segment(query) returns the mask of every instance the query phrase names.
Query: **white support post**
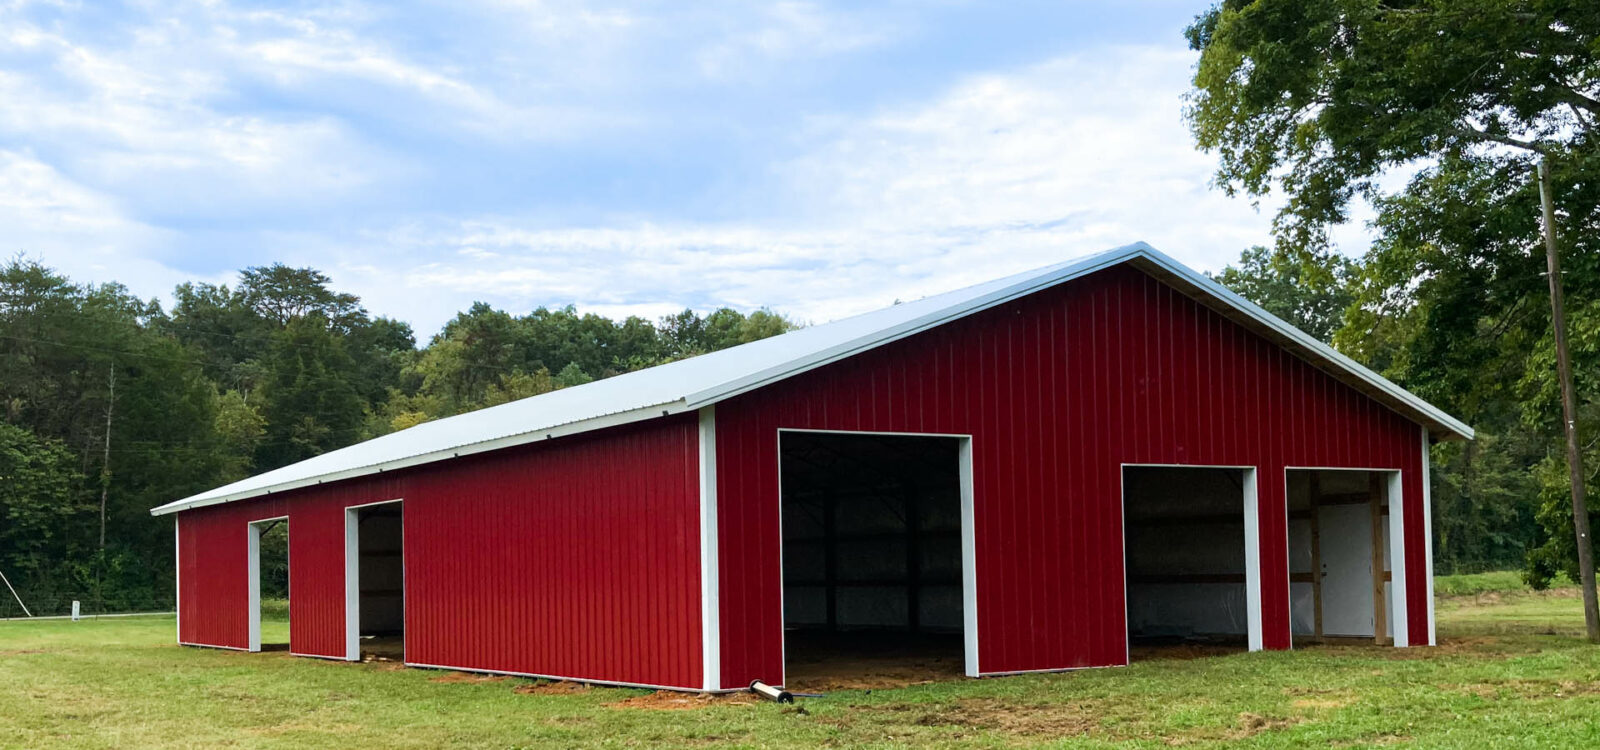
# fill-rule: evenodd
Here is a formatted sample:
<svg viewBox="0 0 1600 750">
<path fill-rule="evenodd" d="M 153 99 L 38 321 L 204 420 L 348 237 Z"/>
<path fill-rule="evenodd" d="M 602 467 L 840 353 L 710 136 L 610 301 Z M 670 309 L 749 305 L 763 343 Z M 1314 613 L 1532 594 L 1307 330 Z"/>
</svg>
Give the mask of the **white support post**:
<svg viewBox="0 0 1600 750">
<path fill-rule="evenodd" d="M 974 481 L 972 437 L 963 437 L 959 444 L 960 518 L 961 536 L 964 655 L 965 675 L 976 678 L 980 675 L 976 563 Z"/>
<path fill-rule="evenodd" d="M 247 527 L 247 560 L 248 594 L 247 602 L 248 612 L 248 638 L 247 647 L 249 652 L 259 652 L 261 648 L 261 599 L 260 576 L 260 549 L 261 529 L 257 523 L 249 523 Z"/>
<path fill-rule="evenodd" d="M 1248 467 L 1243 473 L 1243 498 L 1244 508 L 1246 609 L 1248 650 L 1258 651 L 1263 649 L 1262 584 L 1260 552 L 1260 523 L 1257 477 L 1257 469 Z"/>
<path fill-rule="evenodd" d="M 1407 589 L 1405 555 L 1406 533 L 1404 523 L 1404 508 L 1413 500 L 1403 494 L 1402 471 L 1385 472 L 1389 508 L 1389 566 L 1391 578 L 1389 592 L 1390 605 L 1387 617 L 1392 628 L 1392 647 L 1406 647 L 1410 645 L 1408 625 L 1410 612 L 1407 603 Z M 1383 571 L 1375 571 L 1375 575 L 1381 576 Z"/>
<path fill-rule="evenodd" d="M 1431 469 L 1430 440 L 1428 429 L 1424 425 L 1421 429 L 1421 510 L 1425 551 L 1426 610 L 1428 638 L 1427 645 L 1434 647 L 1437 643 L 1434 591 L 1434 554 L 1431 527 Z"/>
<path fill-rule="evenodd" d="M 181 626 L 182 616 L 181 560 L 182 550 L 180 525 L 181 513 L 173 513 L 175 542 L 174 549 L 175 585 L 174 601 L 176 641 L 182 643 L 182 630 Z"/>
<path fill-rule="evenodd" d="M 345 659 L 349 661 L 360 661 L 360 629 L 359 512 L 357 508 L 346 508 L 344 514 L 344 567 L 345 611 Z"/>
<path fill-rule="evenodd" d="M 720 654 L 720 619 L 719 598 L 720 576 L 718 558 L 717 491 L 715 409 L 714 405 L 701 408 L 698 413 L 700 527 L 702 655 L 703 689 L 707 691 L 721 691 Z"/>
</svg>

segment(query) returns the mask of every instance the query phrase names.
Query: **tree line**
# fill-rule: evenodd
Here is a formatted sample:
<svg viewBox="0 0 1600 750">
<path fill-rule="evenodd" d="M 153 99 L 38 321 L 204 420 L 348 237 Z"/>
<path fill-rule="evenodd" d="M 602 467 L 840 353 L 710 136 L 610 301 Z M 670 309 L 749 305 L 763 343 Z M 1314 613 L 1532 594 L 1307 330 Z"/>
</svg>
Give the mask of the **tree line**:
<svg viewBox="0 0 1600 750">
<path fill-rule="evenodd" d="M 1222 0 L 1200 14 L 1185 35 L 1200 56 L 1185 113 L 1199 147 L 1218 156 L 1218 188 L 1247 198 L 1282 194 L 1271 247 L 1250 248 L 1217 278 L 1237 291 L 1474 426 L 1479 439 L 1432 448 L 1435 556 L 1439 572 L 1521 567 L 1535 586 L 1578 573 L 1545 263 L 1536 165 L 1548 169 L 1561 254 L 1584 472 L 1579 486 L 1600 477 L 1600 179 L 1600 2 L 1510 0 Z M 408 325 L 369 314 L 314 269 L 247 268 L 234 286 L 182 285 L 170 312 L 115 285 L 79 285 L 20 259 L 0 271 L 0 569 L 35 594 L 94 591 L 105 599 L 170 596 L 171 525 L 148 518 L 147 508 L 234 479 L 421 422 L 771 335 L 793 327 L 781 314 L 727 311 L 618 322 L 567 307 L 516 315 L 475 304 L 419 349 Z M 1359 259 L 1332 251 L 1327 229 L 1348 219 L 1357 197 L 1374 207 L 1373 244 Z M 1385 178 L 1407 175 L 1399 189 L 1381 189 Z M 106 542 L 98 542 L 103 503 Z"/>
<path fill-rule="evenodd" d="M 1600 3 L 1576 0 L 1220 0 L 1201 13 L 1185 33 L 1198 58 L 1185 112 L 1198 146 L 1216 155 L 1218 188 L 1245 197 L 1282 195 L 1273 248 L 1256 250 L 1224 275 L 1270 308 L 1327 334 L 1337 348 L 1477 427 L 1478 440 L 1433 448 L 1435 553 L 1442 571 L 1523 565 L 1530 583 L 1546 586 L 1557 573 L 1579 579 L 1574 521 L 1578 492 L 1600 474 L 1600 179 Z M 1582 475 L 1569 479 L 1538 170 L 1547 171 L 1554 245 L 1565 269 L 1553 281 L 1564 288 Z M 1373 206 L 1375 243 L 1361 259 L 1348 261 L 1328 251 L 1328 227 L 1347 220 L 1358 197 Z"/>
<path fill-rule="evenodd" d="M 244 269 L 233 286 L 189 282 L 176 287 L 170 307 L 138 297 L 119 284 L 78 284 L 37 262 L 17 257 L 0 267 L 0 571 L 37 610 L 59 611 L 72 599 L 109 611 L 171 605 L 173 539 L 170 519 L 149 517 L 150 507 L 416 424 L 782 333 L 796 326 L 789 318 L 763 309 L 746 314 L 725 307 L 704 315 L 688 310 L 654 321 L 632 317 L 619 321 L 566 306 L 516 315 L 479 302 L 457 315 L 420 348 L 409 324 L 370 313 L 319 270 L 278 265 Z M 8 592 L 0 592 L 0 615 L 20 613 Z"/>
</svg>

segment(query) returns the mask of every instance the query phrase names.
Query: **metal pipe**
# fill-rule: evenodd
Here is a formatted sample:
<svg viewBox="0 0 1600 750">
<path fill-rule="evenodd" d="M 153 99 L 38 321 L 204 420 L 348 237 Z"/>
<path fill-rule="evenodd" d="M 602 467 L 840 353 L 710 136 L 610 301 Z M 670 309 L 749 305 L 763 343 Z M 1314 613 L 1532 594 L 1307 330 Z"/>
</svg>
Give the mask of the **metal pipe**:
<svg viewBox="0 0 1600 750">
<path fill-rule="evenodd" d="M 768 685 L 756 679 L 750 685 L 750 690 L 755 693 L 781 704 L 794 702 L 794 698 L 792 694 L 786 691 Z"/>
</svg>

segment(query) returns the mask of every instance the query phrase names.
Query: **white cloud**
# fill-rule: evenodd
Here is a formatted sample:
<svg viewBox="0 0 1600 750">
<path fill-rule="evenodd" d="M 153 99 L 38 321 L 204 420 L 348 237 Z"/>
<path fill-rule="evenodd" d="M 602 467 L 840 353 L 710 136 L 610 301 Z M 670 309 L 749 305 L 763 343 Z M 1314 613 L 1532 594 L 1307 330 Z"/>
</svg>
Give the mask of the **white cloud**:
<svg viewBox="0 0 1600 750">
<path fill-rule="evenodd" d="M 214 236 L 243 245 L 247 264 L 277 261 L 323 268 L 376 312 L 410 320 L 424 337 L 476 298 L 516 311 L 571 302 L 605 314 L 657 316 L 686 306 L 768 306 L 819 322 L 1141 239 L 1201 268 L 1216 269 L 1251 244 L 1267 242 L 1272 205 L 1258 212 L 1209 188 L 1214 159 L 1194 150 L 1180 113 L 1193 55 L 1172 48 L 1105 48 L 1029 66 L 958 78 L 924 101 L 890 100 L 871 112 L 819 112 L 799 122 L 728 128 L 758 144 L 733 155 L 757 166 L 741 171 L 694 163 L 695 153 L 658 155 L 659 128 L 721 127 L 724 111 L 700 103 L 726 94 L 726 83 L 762 85 L 764 75 L 893 42 L 900 29 L 866 15 L 799 2 L 680 11 L 505 0 L 461 8 L 484 26 L 484 46 L 419 45 L 383 33 L 388 6 L 351 3 L 293 12 L 237 9 L 224 2 L 201 3 L 88 42 L 53 25 L 0 14 L 0 53 L 35 63 L 0 68 L 0 238 L 86 280 L 122 279 L 143 294 L 164 293 L 185 276 L 174 248 L 195 246 L 182 221 L 224 226 Z M 605 190 L 572 205 L 598 218 L 580 225 L 559 219 L 568 204 L 494 216 L 453 209 L 417 216 L 392 196 L 461 188 L 429 181 L 458 157 L 495 192 L 502 177 L 512 195 L 552 162 L 555 182 L 588 167 L 592 155 L 533 150 L 530 142 L 571 139 L 605 152 L 597 132 L 632 129 L 643 144 L 625 156 L 680 157 L 708 180 L 663 178 L 662 192 L 696 183 L 700 202 L 760 202 L 759 218 L 696 222 L 658 210 L 603 205 Z M 590 184 L 604 184 L 613 165 L 600 157 Z M 684 91 L 687 104 L 660 105 Z"/>
<path fill-rule="evenodd" d="M 1215 269 L 1237 258 L 1243 247 L 1269 241 L 1271 206 L 1261 212 L 1209 188 L 1214 160 L 1194 150 L 1180 114 L 1190 56 L 1179 50 L 1127 48 L 962 80 L 929 102 L 855 118 L 818 119 L 802 135 L 809 152 L 773 167 L 790 210 L 783 220 L 715 224 L 621 223 L 591 228 L 534 227 L 513 217 L 444 223 L 371 239 L 399 254 L 391 271 L 353 280 L 370 299 L 403 298 L 425 332 L 473 298 L 518 310 L 576 301 L 586 308 L 666 310 L 687 305 L 768 306 L 820 322 L 1142 239 L 1201 269 Z"/>
<path fill-rule="evenodd" d="M 746 77 L 755 68 L 776 62 L 792 61 L 797 58 L 826 57 L 882 43 L 891 36 L 884 23 L 866 16 L 848 14 L 822 8 L 812 3 L 787 1 L 762 6 L 765 11 L 753 18 L 738 16 L 723 16 L 728 28 L 694 54 L 700 70 L 706 76 L 719 79 Z"/>
<path fill-rule="evenodd" d="M 138 294 L 149 296 L 161 294 L 181 282 L 195 278 L 161 262 L 161 247 L 172 239 L 170 233 L 126 217 L 114 199 L 73 182 L 48 165 L 25 153 L 0 149 L 0 247 L 0 255 L 41 258 L 76 281 L 99 282 L 119 281 Z"/>
<path fill-rule="evenodd" d="M 359 142 L 337 119 L 322 115 L 280 117 L 219 111 L 212 100 L 224 97 L 230 86 L 224 74 L 204 64 L 208 49 L 165 33 L 144 34 L 134 50 L 100 51 L 20 21 L 0 41 L 0 51 L 26 51 L 50 59 L 49 74 L 0 73 L 0 122 L 0 136 L 58 149 L 59 163 L 79 177 L 136 202 L 156 202 L 165 210 L 178 203 L 191 212 L 331 199 L 398 172 L 373 149 Z M 179 65 L 167 56 L 185 48 L 192 61 Z"/>
</svg>

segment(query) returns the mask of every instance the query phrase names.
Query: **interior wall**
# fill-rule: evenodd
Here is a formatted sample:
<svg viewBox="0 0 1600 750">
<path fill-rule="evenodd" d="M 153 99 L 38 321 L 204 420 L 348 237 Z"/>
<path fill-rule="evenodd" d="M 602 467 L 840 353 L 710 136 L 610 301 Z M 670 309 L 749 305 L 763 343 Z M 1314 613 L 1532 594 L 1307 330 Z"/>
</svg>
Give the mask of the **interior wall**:
<svg viewBox="0 0 1600 750">
<path fill-rule="evenodd" d="M 1136 638 L 1183 637 L 1206 635 L 1247 635 L 1243 498 L 1243 471 L 1233 469 L 1158 467 L 1127 467 L 1124 471 L 1124 514 L 1129 634 Z"/>
<path fill-rule="evenodd" d="M 359 580 L 360 634 L 365 635 L 386 635 L 402 632 L 404 624 L 402 507 L 398 502 L 365 509 L 359 515 Z"/>
<path fill-rule="evenodd" d="M 932 632 L 959 632 L 962 626 L 959 463 L 957 441 L 952 438 L 785 433 L 782 439 L 784 614 L 786 628 L 859 629 L 896 629 Z"/>
<path fill-rule="evenodd" d="M 1370 638 L 1374 635 L 1375 613 L 1372 591 L 1371 483 L 1375 475 L 1387 488 L 1387 472 L 1348 470 L 1288 470 L 1287 477 L 1291 578 L 1306 579 L 1313 574 L 1311 498 L 1314 488 L 1317 495 L 1317 537 L 1321 558 L 1324 636 Z M 1316 635 L 1314 585 L 1308 580 L 1291 583 L 1291 631 L 1298 636 Z M 1383 571 L 1392 570 L 1389 508 L 1385 491 L 1381 503 L 1380 540 Z M 1392 582 L 1384 582 L 1385 634 L 1392 639 L 1394 627 Z"/>
</svg>

